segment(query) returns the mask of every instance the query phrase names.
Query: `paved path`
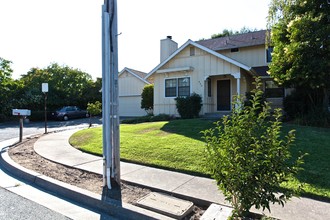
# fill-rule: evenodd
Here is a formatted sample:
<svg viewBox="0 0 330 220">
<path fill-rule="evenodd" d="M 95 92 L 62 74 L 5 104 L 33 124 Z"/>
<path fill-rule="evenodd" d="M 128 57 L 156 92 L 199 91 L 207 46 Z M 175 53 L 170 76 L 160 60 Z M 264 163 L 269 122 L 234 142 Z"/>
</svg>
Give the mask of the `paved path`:
<svg viewBox="0 0 330 220">
<path fill-rule="evenodd" d="M 130 163 L 121 162 L 121 180 L 145 186 L 167 192 L 182 197 L 216 203 L 223 204 L 229 204 L 224 200 L 224 196 L 218 190 L 214 180 L 175 172 L 168 171 Z M 68 131 L 50 134 L 42 136 L 35 144 L 34 148 L 37 153 L 46 158 L 69 166 L 75 167 L 97 173 L 102 174 L 102 158 L 84 153 L 70 146 L 67 139 L 77 130 Z M 330 204 L 306 198 L 292 198 L 285 206 L 284 208 L 278 205 L 271 205 L 272 214 L 265 211 L 265 215 L 283 219 L 293 220 L 302 219 L 330 219 Z"/>
</svg>

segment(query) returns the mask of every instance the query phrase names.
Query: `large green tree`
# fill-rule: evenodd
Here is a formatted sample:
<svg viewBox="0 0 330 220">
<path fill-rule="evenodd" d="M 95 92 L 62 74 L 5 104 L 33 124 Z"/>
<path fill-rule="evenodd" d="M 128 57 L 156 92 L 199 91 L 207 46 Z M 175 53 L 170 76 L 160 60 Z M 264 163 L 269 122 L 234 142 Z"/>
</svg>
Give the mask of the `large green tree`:
<svg viewBox="0 0 330 220">
<path fill-rule="evenodd" d="M 50 109 L 53 109 L 65 105 L 76 105 L 81 107 L 86 108 L 88 102 L 96 100 L 87 100 L 91 97 L 86 95 L 89 90 L 94 87 L 94 83 L 90 75 L 78 69 L 75 69 L 68 66 L 61 66 L 56 63 L 54 63 L 43 69 L 35 68 L 31 68 L 29 72 L 22 76 L 21 80 L 24 84 L 26 98 L 32 100 L 29 104 L 30 109 L 38 110 L 42 110 L 43 104 L 43 96 L 41 90 L 41 83 L 48 83 L 49 87 L 48 98 L 47 102 Z"/>
<path fill-rule="evenodd" d="M 268 24 L 271 31 L 269 38 L 269 44 L 274 47 L 269 71 L 272 78 L 279 84 L 288 87 L 296 88 L 302 96 L 301 99 L 305 100 L 307 108 L 305 114 L 314 114 L 319 111 L 326 112 L 329 104 L 330 74 L 330 22 L 329 18 L 330 6 L 326 0 L 272 0 L 270 4 L 268 20 Z"/>
<path fill-rule="evenodd" d="M 2 83 L 8 80 L 9 79 L 11 79 L 11 75 L 13 71 L 11 68 L 11 64 L 12 62 L 3 58 L 0 57 L 0 83 Z"/>
<path fill-rule="evenodd" d="M 12 79 L 12 75 L 13 71 L 11 67 L 12 62 L 3 58 L 0 57 L 0 121 L 4 120 L 10 116 L 11 114 L 11 110 L 14 108 L 21 108 L 22 106 L 22 101 L 21 97 L 22 89 L 22 84 L 17 80 Z"/>
</svg>

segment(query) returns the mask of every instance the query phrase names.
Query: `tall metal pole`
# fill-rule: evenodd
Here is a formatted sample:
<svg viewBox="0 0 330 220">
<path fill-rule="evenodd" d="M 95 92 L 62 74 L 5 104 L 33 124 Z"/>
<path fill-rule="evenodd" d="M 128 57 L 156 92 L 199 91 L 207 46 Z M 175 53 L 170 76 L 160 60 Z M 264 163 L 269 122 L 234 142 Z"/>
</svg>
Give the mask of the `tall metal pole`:
<svg viewBox="0 0 330 220">
<path fill-rule="evenodd" d="M 102 103 L 103 129 L 103 149 L 104 169 L 103 167 L 104 184 L 102 197 L 106 200 L 112 202 L 118 200 L 114 202 L 121 205 L 120 175 L 119 130 L 118 99 L 118 63 L 117 18 L 117 0 L 104 0 L 104 4 L 102 7 L 102 97 L 103 105 Z"/>
</svg>

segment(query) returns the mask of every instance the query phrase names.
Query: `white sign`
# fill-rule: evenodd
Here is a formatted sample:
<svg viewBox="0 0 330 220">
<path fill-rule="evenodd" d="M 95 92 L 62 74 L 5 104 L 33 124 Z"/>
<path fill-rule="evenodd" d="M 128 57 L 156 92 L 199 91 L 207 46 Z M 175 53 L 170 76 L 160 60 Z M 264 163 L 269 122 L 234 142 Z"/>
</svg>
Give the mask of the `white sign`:
<svg viewBox="0 0 330 220">
<path fill-rule="evenodd" d="M 42 92 L 48 92 L 48 83 L 42 83 Z"/>
<path fill-rule="evenodd" d="M 31 114 L 31 110 L 25 109 L 12 109 L 12 115 L 21 116 L 30 116 Z"/>
</svg>

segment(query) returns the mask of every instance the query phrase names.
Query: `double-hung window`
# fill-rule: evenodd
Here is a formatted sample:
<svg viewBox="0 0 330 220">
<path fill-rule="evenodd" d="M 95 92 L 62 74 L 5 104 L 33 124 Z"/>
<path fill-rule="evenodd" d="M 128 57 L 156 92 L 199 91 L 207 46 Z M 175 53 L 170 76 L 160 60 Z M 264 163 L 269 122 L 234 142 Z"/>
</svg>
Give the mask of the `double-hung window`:
<svg viewBox="0 0 330 220">
<path fill-rule="evenodd" d="M 176 93 L 177 87 L 177 79 L 166 79 L 165 82 L 165 97 L 176 97 L 177 95 L 177 91 Z"/>
<path fill-rule="evenodd" d="M 186 77 L 184 78 L 179 78 L 178 81 L 178 96 L 181 97 L 185 97 L 190 95 L 190 78 Z"/>
<path fill-rule="evenodd" d="M 182 78 L 178 78 L 166 79 L 165 82 L 165 97 L 182 97 L 189 96 L 190 94 L 190 79 L 189 77 L 186 77 Z"/>
<path fill-rule="evenodd" d="M 280 98 L 284 97 L 284 88 L 279 86 L 274 83 L 274 81 L 265 81 L 265 94 L 266 98 Z"/>
</svg>

